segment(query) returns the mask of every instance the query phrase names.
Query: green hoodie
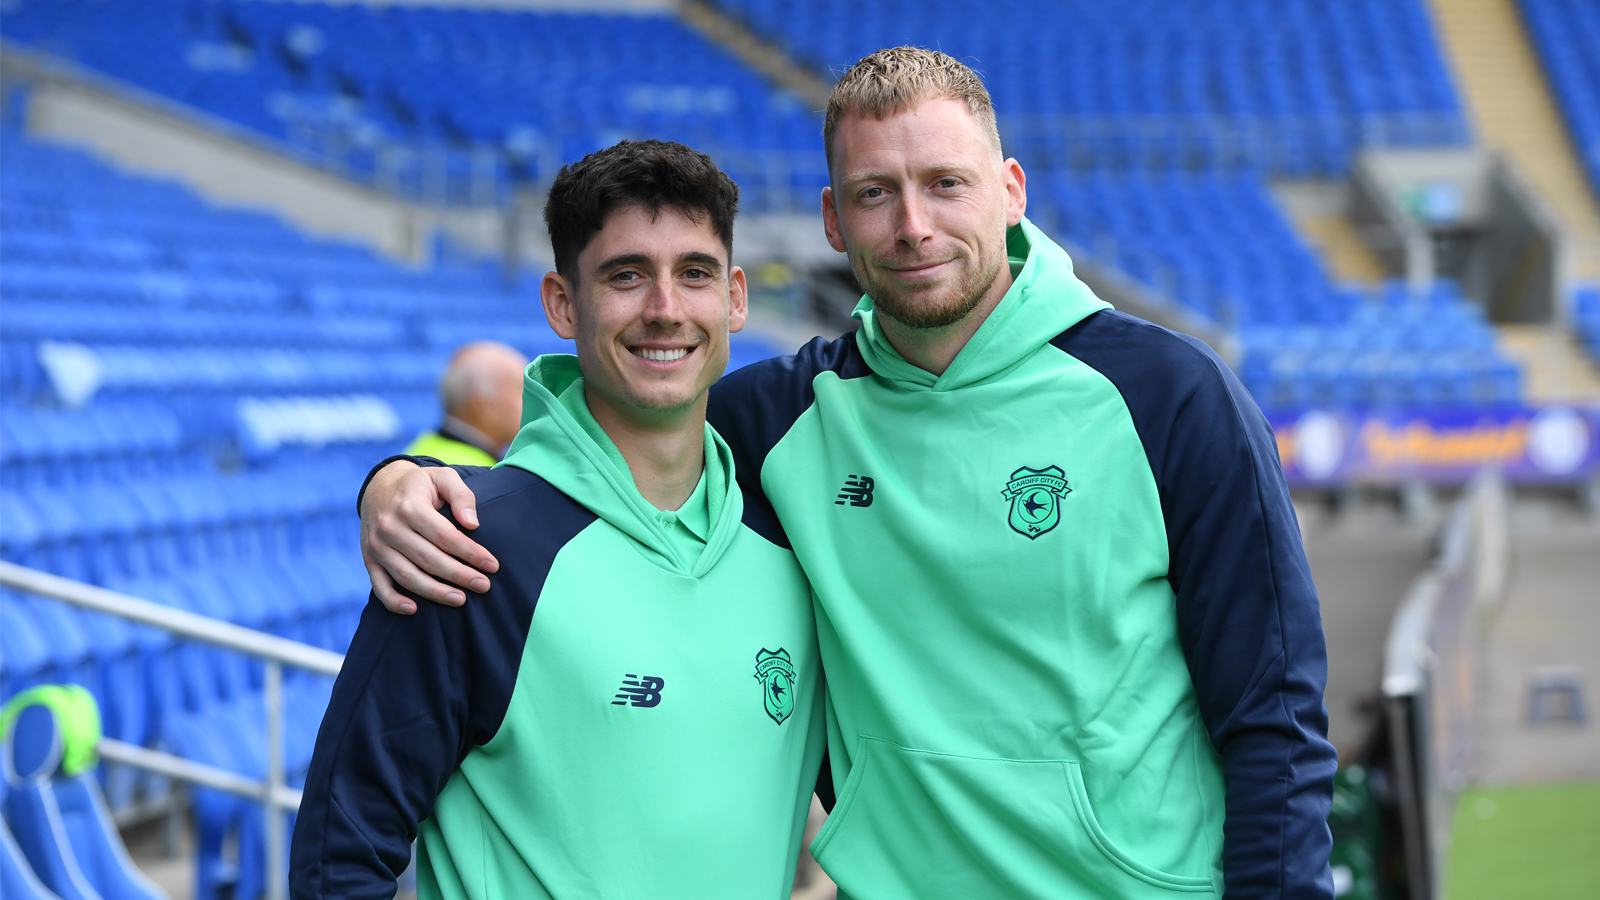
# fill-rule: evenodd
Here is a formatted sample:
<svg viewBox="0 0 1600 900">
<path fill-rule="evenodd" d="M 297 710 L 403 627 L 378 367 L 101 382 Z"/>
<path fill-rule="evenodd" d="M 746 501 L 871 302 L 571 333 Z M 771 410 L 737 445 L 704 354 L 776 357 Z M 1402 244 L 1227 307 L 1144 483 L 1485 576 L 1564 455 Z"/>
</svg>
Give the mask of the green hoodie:
<svg viewBox="0 0 1600 900">
<path fill-rule="evenodd" d="M 773 898 L 787 898 L 824 743 L 822 683 L 809 590 L 792 553 L 741 522 L 745 509 L 727 445 L 707 427 L 702 522 L 653 508 L 638 492 L 622 458 L 587 413 L 576 358 L 545 356 L 527 368 L 523 427 L 502 466 L 459 468 L 478 497 L 479 527 L 472 536 L 502 561 L 488 594 L 456 610 L 425 603 L 414 617 L 393 616 L 371 603 L 355 636 L 320 734 L 296 831 L 293 868 L 296 896 L 387 896 L 408 852 L 410 835 L 398 825 L 419 822 L 418 887 L 424 898 Z"/>
<path fill-rule="evenodd" d="M 814 588 L 829 697 L 829 750 L 839 801 L 811 850 L 845 895 L 857 899 L 1158 897 L 1220 890 L 1224 783 L 1180 643 L 1161 495 L 1127 401 L 1108 377 L 1053 342 L 1108 307 L 1075 277 L 1067 254 L 1026 221 L 1007 234 L 1016 282 L 946 371 L 938 377 L 909 363 L 885 340 L 871 299 L 860 301 L 855 339 L 813 344 L 781 365 L 758 364 L 728 377 L 712 395 L 711 420 L 731 442 L 750 496 L 753 468 Z"/>
</svg>

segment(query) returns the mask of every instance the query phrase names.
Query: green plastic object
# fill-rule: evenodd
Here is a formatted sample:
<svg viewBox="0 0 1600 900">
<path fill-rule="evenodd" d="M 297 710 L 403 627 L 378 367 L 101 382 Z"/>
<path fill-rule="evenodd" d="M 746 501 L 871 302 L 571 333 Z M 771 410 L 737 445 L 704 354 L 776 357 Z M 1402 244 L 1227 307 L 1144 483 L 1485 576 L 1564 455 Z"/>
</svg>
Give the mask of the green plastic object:
<svg viewBox="0 0 1600 900">
<path fill-rule="evenodd" d="M 53 713 L 62 741 L 61 772 L 70 777 L 94 767 L 97 762 L 96 747 L 102 735 L 101 719 L 96 700 L 90 692 L 79 684 L 37 686 L 17 694 L 0 707 L 0 735 L 7 735 L 14 720 L 26 709 L 33 706 L 46 706 Z"/>
<path fill-rule="evenodd" d="M 1380 900 L 1383 896 L 1378 872 L 1382 834 L 1377 805 L 1365 767 L 1356 765 L 1341 768 L 1336 775 L 1329 823 L 1334 842 L 1330 862 L 1334 870 L 1335 889 L 1338 900 Z"/>
</svg>

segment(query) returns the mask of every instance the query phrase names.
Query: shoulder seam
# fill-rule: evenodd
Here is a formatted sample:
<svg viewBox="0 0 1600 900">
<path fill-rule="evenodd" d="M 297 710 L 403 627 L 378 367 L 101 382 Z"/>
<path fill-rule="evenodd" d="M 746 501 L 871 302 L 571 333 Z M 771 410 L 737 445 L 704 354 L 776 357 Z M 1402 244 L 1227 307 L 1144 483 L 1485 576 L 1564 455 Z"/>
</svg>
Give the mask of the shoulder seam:
<svg viewBox="0 0 1600 900">
<path fill-rule="evenodd" d="M 564 497 L 568 496 L 546 480 L 534 473 L 519 469 L 534 481 L 530 483 L 519 485 L 499 493 L 494 494 L 486 499 L 478 499 L 477 504 L 480 508 L 489 504 L 515 497 L 521 494 L 538 489 L 542 486 L 559 493 Z"/>
</svg>

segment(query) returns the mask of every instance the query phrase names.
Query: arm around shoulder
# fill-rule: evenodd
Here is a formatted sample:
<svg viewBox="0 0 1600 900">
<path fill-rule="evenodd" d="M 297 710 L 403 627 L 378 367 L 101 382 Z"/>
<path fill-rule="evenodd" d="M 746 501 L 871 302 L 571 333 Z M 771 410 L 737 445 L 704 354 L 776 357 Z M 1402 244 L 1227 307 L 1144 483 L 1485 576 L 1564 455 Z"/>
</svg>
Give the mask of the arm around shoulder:
<svg viewBox="0 0 1600 900">
<path fill-rule="evenodd" d="M 472 477 L 491 470 L 479 467 L 447 467 L 427 457 L 391 457 L 373 470 L 357 501 L 361 514 L 361 550 L 377 599 L 392 612 L 410 614 L 416 610 L 415 597 L 454 606 L 466 602 L 465 589 L 480 593 L 488 589 L 487 575 L 498 570 L 498 559 L 467 536 L 441 511 L 448 508 L 465 529 L 477 529 L 477 500 L 462 476 Z"/>
</svg>

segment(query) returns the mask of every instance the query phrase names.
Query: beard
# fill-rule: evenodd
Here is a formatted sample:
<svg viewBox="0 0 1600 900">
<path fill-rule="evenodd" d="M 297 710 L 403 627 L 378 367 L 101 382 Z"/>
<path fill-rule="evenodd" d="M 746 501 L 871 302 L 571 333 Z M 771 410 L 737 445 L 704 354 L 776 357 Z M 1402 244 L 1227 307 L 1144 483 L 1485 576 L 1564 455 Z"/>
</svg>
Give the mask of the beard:
<svg viewBox="0 0 1600 900">
<path fill-rule="evenodd" d="M 964 255 L 956 258 L 960 265 L 958 274 L 938 281 L 909 288 L 893 286 L 890 281 L 877 279 L 873 273 L 882 270 L 867 265 L 865 261 L 851 254 L 852 268 L 877 310 L 904 326 L 913 329 L 936 329 L 950 326 L 964 319 L 980 304 L 999 276 L 1002 266 L 1007 264 L 1003 256 L 990 262 L 981 258 L 974 264 L 972 258 Z"/>
</svg>

